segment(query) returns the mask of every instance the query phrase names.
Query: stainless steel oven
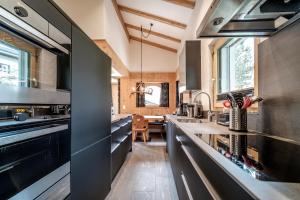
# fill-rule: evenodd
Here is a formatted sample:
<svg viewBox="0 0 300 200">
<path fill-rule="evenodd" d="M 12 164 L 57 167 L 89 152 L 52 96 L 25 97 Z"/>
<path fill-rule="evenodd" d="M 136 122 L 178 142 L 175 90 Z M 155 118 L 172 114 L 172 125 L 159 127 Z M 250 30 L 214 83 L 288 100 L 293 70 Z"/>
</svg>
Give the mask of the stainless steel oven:
<svg viewBox="0 0 300 200">
<path fill-rule="evenodd" d="M 70 71 L 70 54 L 69 50 L 71 46 L 71 39 L 65 35 L 23 2 L 20 0 L 1 0 L 0 3 L 0 92 L 0 104 L 70 104 L 70 73 L 64 73 Z"/>
<path fill-rule="evenodd" d="M 60 193 L 61 197 L 56 199 L 64 199 L 70 192 L 69 178 L 70 168 L 70 138 L 69 119 L 61 119 L 59 120 L 50 120 L 32 123 L 22 124 L 16 126 L 2 127 L 0 129 L 0 183 L 1 187 L 0 194 L 0 199 L 33 199 L 56 195 Z"/>
</svg>

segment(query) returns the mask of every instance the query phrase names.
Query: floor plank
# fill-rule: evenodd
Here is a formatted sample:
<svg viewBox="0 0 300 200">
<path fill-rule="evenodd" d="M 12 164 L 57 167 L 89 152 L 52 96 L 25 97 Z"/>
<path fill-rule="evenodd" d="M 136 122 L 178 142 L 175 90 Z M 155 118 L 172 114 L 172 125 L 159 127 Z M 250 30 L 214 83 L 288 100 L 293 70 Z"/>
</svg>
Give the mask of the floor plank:
<svg viewBox="0 0 300 200">
<path fill-rule="evenodd" d="M 135 142 L 133 145 L 133 151 L 129 153 L 126 160 L 115 179 L 112 185 L 112 189 L 106 200 L 178 200 L 177 193 L 167 153 L 165 152 L 166 146 L 165 142 L 160 138 L 154 138 L 146 144 L 139 142 Z"/>
</svg>

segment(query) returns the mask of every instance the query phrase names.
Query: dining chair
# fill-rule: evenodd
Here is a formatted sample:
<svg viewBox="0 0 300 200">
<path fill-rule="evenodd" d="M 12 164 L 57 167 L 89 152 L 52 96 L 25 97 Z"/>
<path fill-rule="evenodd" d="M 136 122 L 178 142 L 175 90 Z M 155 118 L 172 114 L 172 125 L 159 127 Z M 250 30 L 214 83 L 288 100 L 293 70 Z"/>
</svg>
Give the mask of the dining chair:
<svg viewBox="0 0 300 200">
<path fill-rule="evenodd" d="M 135 114 L 133 114 L 132 131 L 132 141 L 134 142 L 136 139 L 138 133 L 142 133 L 143 139 L 145 144 L 147 141 L 147 134 L 149 129 L 148 120 L 145 119 L 144 116 Z"/>
</svg>

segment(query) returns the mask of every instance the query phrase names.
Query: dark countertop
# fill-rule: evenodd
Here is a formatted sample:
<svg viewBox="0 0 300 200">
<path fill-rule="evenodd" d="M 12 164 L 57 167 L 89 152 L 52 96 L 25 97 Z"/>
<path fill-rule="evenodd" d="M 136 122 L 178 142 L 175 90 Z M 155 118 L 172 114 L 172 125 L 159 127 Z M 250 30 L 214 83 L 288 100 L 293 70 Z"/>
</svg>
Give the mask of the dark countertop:
<svg viewBox="0 0 300 200">
<path fill-rule="evenodd" d="M 111 118 L 111 123 L 114 123 L 120 120 L 129 117 L 127 116 L 132 116 L 129 114 L 116 114 L 118 115 L 113 115 Z"/>
<path fill-rule="evenodd" d="M 217 124 L 214 122 L 208 122 L 207 120 L 203 120 L 203 123 L 182 123 L 177 121 L 176 119 L 186 117 L 171 115 L 167 115 L 167 119 L 172 122 L 178 127 L 202 149 L 209 156 L 229 174 L 237 182 L 251 194 L 258 199 L 270 200 L 279 199 L 299 199 L 300 189 L 300 183 L 273 182 L 269 181 L 262 181 L 255 179 L 251 177 L 238 167 L 215 150 L 201 139 L 194 134 L 200 133 L 204 135 L 204 141 L 205 139 L 205 134 L 230 134 L 232 133 L 237 134 L 237 132 L 230 131 L 228 128 Z"/>
</svg>

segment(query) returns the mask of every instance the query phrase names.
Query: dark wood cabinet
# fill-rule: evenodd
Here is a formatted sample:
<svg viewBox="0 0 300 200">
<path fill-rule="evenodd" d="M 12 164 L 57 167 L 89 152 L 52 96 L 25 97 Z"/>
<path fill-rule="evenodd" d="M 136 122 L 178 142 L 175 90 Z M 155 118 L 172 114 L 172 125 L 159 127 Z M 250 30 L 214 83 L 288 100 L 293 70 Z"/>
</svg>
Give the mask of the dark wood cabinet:
<svg viewBox="0 0 300 200">
<path fill-rule="evenodd" d="M 180 55 L 179 58 L 179 63 L 180 79 L 179 83 L 186 86 L 186 90 L 201 90 L 201 41 L 199 40 L 192 40 L 190 41 L 186 41 L 183 50 Z"/>
<path fill-rule="evenodd" d="M 112 182 L 126 159 L 128 152 L 132 150 L 132 133 L 131 131 L 132 121 L 131 117 L 126 117 L 128 118 L 122 119 L 114 123 L 112 123 L 112 134 L 111 132 L 112 137 L 111 154 L 112 156 L 111 161 L 112 165 L 111 176 L 111 180 Z"/>
<path fill-rule="evenodd" d="M 111 67 L 111 59 L 107 56 L 95 45 L 93 41 L 80 30 L 77 27 L 73 26 L 72 31 L 72 88 L 71 97 L 72 111 L 71 115 L 72 121 L 72 154 L 106 137 L 111 135 L 111 85 L 110 81 Z"/>
<path fill-rule="evenodd" d="M 167 127 L 167 146 L 173 174 L 179 198 L 183 200 L 190 199 L 204 199 L 206 200 L 218 198 L 225 199 L 254 199 L 234 180 L 218 165 L 179 128 L 173 122 L 168 122 Z"/>
<path fill-rule="evenodd" d="M 98 200 L 105 199 L 111 188 L 111 177 L 110 173 L 111 167 L 111 158 L 110 149 L 111 139 L 112 138 L 108 137 L 94 144 L 81 152 L 76 154 L 72 156 L 71 161 L 71 199 L 74 200 L 83 200 L 81 199 Z"/>
<path fill-rule="evenodd" d="M 86 199 L 93 200 L 104 199 L 110 190 L 111 184 L 111 82 L 110 78 L 111 70 L 111 59 L 103 53 L 94 43 L 89 37 L 76 26 L 72 26 L 72 68 L 71 72 L 72 76 L 71 105 L 72 110 L 71 115 L 71 128 L 72 132 L 71 137 L 71 199 Z"/>
</svg>

